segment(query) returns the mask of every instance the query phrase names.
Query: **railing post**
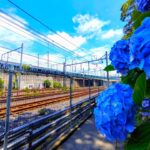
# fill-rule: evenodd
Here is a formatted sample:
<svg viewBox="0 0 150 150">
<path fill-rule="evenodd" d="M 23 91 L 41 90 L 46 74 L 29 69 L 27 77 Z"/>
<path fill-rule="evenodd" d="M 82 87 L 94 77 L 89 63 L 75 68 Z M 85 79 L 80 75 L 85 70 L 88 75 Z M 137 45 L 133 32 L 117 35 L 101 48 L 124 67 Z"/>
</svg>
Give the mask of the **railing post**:
<svg viewBox="0 0 150 150">
<path fill-rule="evenodd" d="M 31 129 L 27 132 L 29 132 L 29 149 L 31 149 L 32 145 L 32 138 L 31 140 L 32 134 L 32 129 Z"/>
<path fill-rule="evenodd" d="M 5 125 L 4 140 L 4 150 L 7 150 L 8 140 L 9 127 L 10 119 L 10 109 L 11 101 L 12 87 L 13 72 L 13 68 L 10 68 L 9 72 L 9 76 L 8 91 L 7 97 L 6 110 L 6 116 Z"/>
<path fill-rule="evenodd" d="M 71 120 L 70 125 L 70 130 L 72 127 L 72 89 L 73 79 L 74 78 L 70 77 L 70 122 Z"/>
<path fill-rule="evenodd" d="M 19 80 L 18 79 L 19 82 L 19 87 L 18 88 L 20 91 L 21 87 L 21 72 L 22 68 L 23 56 L 23 42 L 21 46 L 20 49 L 21 47 L 21 52 L 20 63 L 20 67 Z"/>
<path fill-rule="evenodd" d="M 89 86 L 89 101 L 91 97 L 91 80 L 89 78 L 88 82 Z"/>
<path fill-rule="evenodd" d="M 66 58 L 65 61 L 63 65 L 63 70 L 64 74 L 63 81 L 63 87 L 66 87 L 66 75 L 65 77 L 66 71 Z"/>
</svg>

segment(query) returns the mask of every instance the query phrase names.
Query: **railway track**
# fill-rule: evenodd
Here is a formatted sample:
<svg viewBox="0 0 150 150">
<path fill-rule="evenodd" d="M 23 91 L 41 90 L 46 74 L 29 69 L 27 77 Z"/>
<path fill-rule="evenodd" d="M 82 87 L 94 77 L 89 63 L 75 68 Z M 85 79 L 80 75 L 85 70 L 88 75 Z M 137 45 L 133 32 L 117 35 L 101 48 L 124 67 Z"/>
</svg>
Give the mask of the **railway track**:
<svg viewBox="0 0 150 150">
<path fill-rule="evenodd" d="M 37 98 L 49 96 L 51 96 L 55 94 L 58 95 L 68 93 L 67 91 L 63 92 L 65 91 L 54 89 L 56 90 L 53 89 L 49 91 L 48 90 L 44 91 L 46 92 L 40 93 L 37 95 L 33 95 L 33 96 L 31 95 L 35 93 L 28 93 L 28 95 L 23 94 L 25 95 L 13 96 L 12 97 L 12 102 L 22 101 L 23 100 Z M 5 97 L 1 97 L 0 100 L 0 104 L 5 104 L 6 102 L 6 97 L 4 98 Z M 81 89 L 78 89 L 74 90 L 74 92 L 79 91 L 81 91 Z M 82 90 L 82 91 L 87 90 L 87 88 L 83 89 Z M 94 89 L 96 88 L 91 88 Z"/>
<path fill-rule="evenodd" d="M 69 94 L 65 95 L 66 96 L 62 95 L 55 98 L 49 98 L 44 100 L 40 100 L 36 102 L 34 101 L 35 102 L 31 102 L 23 104 L 22 104 L 11 106 L 11 115 L 13 115 L 20 114 L 29 110 L 33 110 L 39 108 L 43 108 L 41 107 L 46 106 L 56 103 L 67 101 L 69 100 L 70 96 Z M 82 96 L 88 95 L 89 93 L 89 91 L 88 90 L 84 91 L 86 90 L 75 93 L 72 94 L 72 98 L 78 98 Z M 4 118 L 5 117 L 6 107 L 2 107 L 0 110 L 0 118 Z M 93 89 L 92 91 L 91 89 L 91 94 L 99 92 L 98 91 L 98 89 Z M 101 90 L 103 90 L 102 88 Z"/>
</svg>

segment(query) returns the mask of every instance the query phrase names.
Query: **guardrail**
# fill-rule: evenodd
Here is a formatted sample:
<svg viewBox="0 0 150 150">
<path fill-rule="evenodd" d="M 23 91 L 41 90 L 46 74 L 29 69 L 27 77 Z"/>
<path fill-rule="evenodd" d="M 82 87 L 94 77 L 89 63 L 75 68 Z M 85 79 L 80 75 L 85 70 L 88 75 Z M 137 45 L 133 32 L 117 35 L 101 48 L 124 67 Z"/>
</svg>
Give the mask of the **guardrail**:
<svg viewBox="0 0 150 150">
<path fill-rule="evenodd" d="M 89 118 L 93 111 L 94 110 L 92 110 L 95 104 L 95 99 L 97 95 L 92 97 L 73 105 L 62 110 L 52 114 L 50 114 L 39 119 L 33 121 L 24 125 L 13 129 L 9 131 L 8 136 L 8 142 L 7 149 L 10 150 L 14 150 L 23 149 L 27 150 L 44 149 L 53 149 L 60 141 L 61 143 L 61 139 L 66 137 L 67 136 L 72 132 L 86 120 Z M 4 134 L 0 136 L 0 149 L 4 148 L 3 147 L 4 138 Z"/>
</svg>

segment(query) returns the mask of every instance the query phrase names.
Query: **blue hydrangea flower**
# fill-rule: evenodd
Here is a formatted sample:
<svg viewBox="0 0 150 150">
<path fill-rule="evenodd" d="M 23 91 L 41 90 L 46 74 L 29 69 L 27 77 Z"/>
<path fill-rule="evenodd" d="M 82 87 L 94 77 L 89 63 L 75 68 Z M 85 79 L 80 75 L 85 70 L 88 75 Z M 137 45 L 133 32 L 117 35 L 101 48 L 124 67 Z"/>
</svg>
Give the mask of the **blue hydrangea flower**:
<svg viewBox="0 0 150 150">
<path fill-rule="evenodd" d="M 136 0 L 135 3 L 137 10 L 143 13 L 147 11 L 150 11 L 150 0 Z"/>
<path fill-rule="evenodd" d="M 150 78 L 150 17 L 147 17 L 143 22 L 141 26 L 136 30 L 135 31 L 133 35 L 131 36 L 130 41 L 129 48 L 130 46 L 131 60 L 130 58 L 131 63 L 130 68 L 131 69 L 137 68 L 142 69 L 144 70 L 147 76 L 147 78 Z"/>
<path fill-rule="evenodd" d="M 129 63 L 130 59 L 129 52 L 129 41 L 127 40 L 119 40 L 119 41 L 115 43 L 113 47 L 112 46 L 109 58 L 111 61 L 111 63 L 117 71 L 117 72 L 123 74 L 121 75 L 126 75 L 129 69 Z"/>
<path fill-rule="evenodd" d="M 132 96 L 133 91 L 130 87 L 129 85 L 117 83 L 112 85 L 108 88 L 108 89 L 102 92 L 97 99 L 96 102 L 97 105 L 94 111 L 95 120 L 97 129 L 99 130 L 101 134 L 106 136 L 106 138 L 110 141 L 124 141 L 127 137 L 128 133 L 132 133 L 135 128 L 135 122 L 134 118 L 135 114 L 135 110 L 133 101 Z"/>
<path fill-rule="evenodd" d="M 150 99 L 149 98 L 145 98 L 142 102 L 142 107 L 145 108 L 150 109 Z"/>
</svg>

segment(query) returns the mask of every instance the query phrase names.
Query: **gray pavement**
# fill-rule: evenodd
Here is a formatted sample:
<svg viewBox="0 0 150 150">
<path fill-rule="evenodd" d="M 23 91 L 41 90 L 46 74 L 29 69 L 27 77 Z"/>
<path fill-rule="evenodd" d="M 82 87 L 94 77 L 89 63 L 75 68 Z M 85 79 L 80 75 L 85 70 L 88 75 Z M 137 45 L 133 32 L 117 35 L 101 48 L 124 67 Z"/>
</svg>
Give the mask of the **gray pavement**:
<svg viewBox="0 0 150 150">
<path fill-rule="evenodd" d="M 93 117 L 89 119 L 76 131 L 57 149 L 60 150 L 115 150 L 115 143 L 111 143 L 106 140 L 96 129 L 95 127 L 95 123 Z M 122 150 L 122 144 L 116 144 L 118 145 L 117 148 L 118 150 Z"/>
</svg>

